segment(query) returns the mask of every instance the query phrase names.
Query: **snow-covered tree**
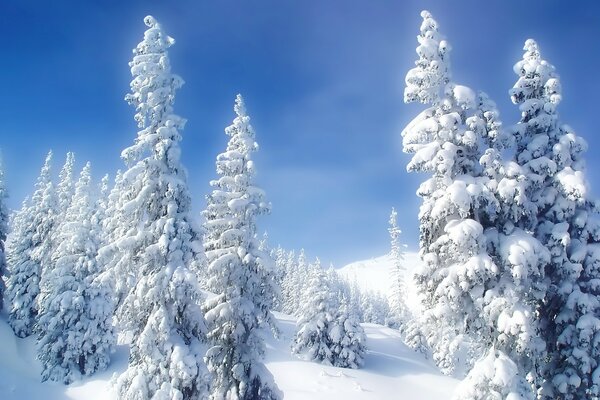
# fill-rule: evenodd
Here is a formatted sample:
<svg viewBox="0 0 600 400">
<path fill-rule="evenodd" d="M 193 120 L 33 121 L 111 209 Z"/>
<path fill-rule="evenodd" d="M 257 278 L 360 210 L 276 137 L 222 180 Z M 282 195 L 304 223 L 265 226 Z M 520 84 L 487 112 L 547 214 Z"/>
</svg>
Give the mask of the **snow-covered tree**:
<svg viewBox="0 0 600 400">
<path fill-rule="evenodd" d="M 550 261 L 544 270 L 550 286 L 540 310 L 549 361 L 543 368 L 543 376 L 546 381 L 540 391 L 542 399 L 561 399 L 600 398 L 600 289 L 597 283 L 600 279 L 600 261 L 598 249 L 600 237 L 600 223 L 597 204 L 591 200 L 587 183 L 585 179 L 583 154 L 587 148 L 586 142 L 575 134 L 572 128 L 560 122 L 556 108 L 562 99 L 560 81 L 554 67 L 542 58 L 537 43 L 530 39 L 525 42 L 523 59 L 516 63 L 514 69 L 518 79 L 510 93 L 514 103 L 519 105 L 521 120 L 513 129 L 517 144 L 513 168 L 519 168 L 521 179 L 505 181 L 508 188 L 516 187 L 519 200 L 529 205 L 521 219 L 515 218 L 515 223 L 525 226 L 534 231 L 537 238 L 550 252 Z M 514 196 L 506 196 L 508 204 Z"/>
<path fill-rule="evenodd" d="M 390 321 L 390 309 L 387 297 L 378 291 L 370 290 L 360 290 L 360 299 L 359 308 L 361 312 L 361 321 L 364 322 L 385 325 Z"/>
<path fill-rule="evenodd" d="M 256 238 L 256 217 L 270 211 L 270 204 L 265 201 L 265 192 L 254 184 L 255 170 L 252 154 L 258 149 L 254 132 L 241 95 L 237 95 L 234 108 L 236 116 L 232 124 L 224 130 L 230 138 L 225 152 L 217 155 L 216 168 L 219 178 L 210 182 L 214 189 L 207 197 L 207 207 L 203 214 L 205 218 L 205 248 L 208 261 L 208 289 L 218 295 L 207 301 L 204 307 L 208 328 L 207 336 L 212 345 L 205 356 L 208 368 L 214 375 L 215 379 L 211 399 L 276 399 L 281 397 L 271 375 L 262 362 L 265 346 L 260 327 L 273 326 L 271 311 L 274 293 L 276 292 L 273 261 L 267 252 L 259 250 L 259 244 Z"/>
<path fill-rule="evenodd" d="M 59 182 L 56 187 L 57 199 L 58 203 L 57 208 L 57 214 L 61 216 L 65 214 L 70 204 L 74 194 L 75 189 L 74 166 L 75 158 L 74 153 L 68 151 L 65 162 L 59 174 Z"/>
<path fill-rule="evenodd" d="M 533 385 L 542 359 L 544 345 L 539 336 L 539 317 L 536 307 L 545 294 L 543 268 L 549 257 L 542 244 L 532 236 L 528 226 L 511 219 L 510 203 L 502 198 L 503 180 L 514 173 L 513 165 L 502 163 L 502 150 L 511 144 L 511 139 L 502 128 L 494 103 L 483 93 L 476 94 L 471 89 L 449 82 L 444 87 L 438 86 L 438 96 L 428 96 L 431 106 L 410 123 L 403 133 L 405 151 L 414 155 L 408 166 L 408 171 L 429 172 L 433 176 L 420 186 L 418 193 L 423 199 L 420 215 L 420 253 L 425 265 L 418 269 L 415 278 L 423 305 L 421 328 L 434 359 L 443 372 L 463 376 L 478 359 L 489 353 L 492 347 L 500 351 L 516 365 L 521 383 L 527 377 Z M 430 14 L 424 11 L 419 42 L 417 67 L 407 74 L 407 86 L 413 85 L 412 76 L 432 74 L 425 66 L 433 64 L 434 70 L 449 71 L 447 53 L 448 45 L 440 36 Z M 441 82 L 445 80 L 422 78 L 423 91 L 432 93 L 431 81 Z M 405 101 L 424 101 L 418 97 L 406 95 Z M 523 396 L 532 395 L 532 386 L 523 389 Z M 438 67 L 441 58 L 433 55 L 442 53 L 445 66 Z M 412 86 L 409 93 L 416 93 Z"/>
<path fill-rule="evenodd" d="M 44 270 L 50 263 L 51 241 L 49 237 L 54 225 L 57 204 L 55 189 L 51 179 L 51 168 L 52 152 L 49 152 L 36 183 L 35 191 L 30 200 L 24 202 L 22 207 L 13 217 L 11 222 L 11 233 L 7 242 L 7 259 L 8 275 L 6 295 L 9 311 L 8 321 L 15 334 L 20 337 L 29 336 L 33 331 L 38 311 L 38 306 L 37 302 L 40 289 L 40 280 Z"/>
<path fill-rule="evenodd" d="M 331 327 L 329 330 L 328 335 L 331 341 L 330 349 L 332 354 L 332 365 L 337 367 L 348 368 L 360 368 L 364 363 L 364 358 L 366 351 L 366 336 L 363 327 L 360 325 L 358 317 L 347 305 L 347 301 L 344 297 L 341 302 L 341 306 Z"/>
<path fill-rule="evenodd" d="M 409 124 L 403 132 L 404 151 L 414 155 L 407 168 L 409 172 L 426 172 L 433 175 L 419 187 L 417 194 L 424 199 L 419 213 L 420 227 L 420 253 L 425 265 L 416 271 L 416 283 L 424 308 L 422 328 L 432 349 L 434 360 L 445 373 L 460 373 L 461 366 L 468 365 L 472 357 L 467 354 L 473 350 L 470 345 L 483 326 L 477 306 L 483 286 L 493 275 L 494 263 L 487 254 L 482 222 L 491 219 L 497 203 L 487 184 L 487 178 L 481 176 L 479 159 L 483 153 L 481 132 L 476 129 L 483 125 L 481 105 L 485 96 L 475 94 L 472 89 L 449 82 L 449 45 L 438 32 L 437 23 L 427 11 L 423 11 L 416 65 L 406 76 L 405 102 L 421 101 L 432 105 Z"/>
<path fill-rule="evenodd" d="M 392 325 L 398 327 L 401 331 L 405 331 L 405 326 L 409 319 L 410 314 L 406 306 L 405 299 L 406 299 L 405 278 L 406 270 L 404 266 L 404 251 L 400 242 L 399 237 L 401 233 L 397 223 L 397 212 L 393 207 L 389 221 L 389 226 L 388 230 L 390 234 L 391 246 L 390 256 L 392 260 L 392 268 L 390 272 L 391 280 L 391 287 L 389 305 L 390 303 L 390 312 L 393 320 Z"/>
<path fill-rule="evenodd" d="M 534 400 L 535 398 L 531 392 L 530 385 L 519 373 L 519 369 L 512 359 L 501 352 L 492 348 L 486 356 L 477 362 L 471 372 L 466 379 L 461 382 L 454 393 L 453 400 L 493 399 L 520 400 Z"/>
<path fill-rule="evenodd" d="M 38 344 L 38 359 L 43 363 L 42 380 L 50 380 L 63 382 L 67 384 L 107 367 L 116 341 L 111 322 L 113 313 L 112 301 L 113 297 L 107 285 L 101 278 L 102 267 L 98 263 L 96 258 L 100 237 L 100 226 L 96 218 L 97 208 L 91 186 L 90 164 L 88 162 L 81 172 L 80 177 L 75 186 L 74 195 L 55 232 L 57 246 L 52 255 L 53 268 L 49 271 L 43 281 L 39 301 L 39 317 L 37 329 L 40 333 Z"/>
<path fill-rule="evenodd" d="M 118 311 L 120 326 L 132 337 L 128 369 L 116 380 L 119 398 L 134 399 L 194 399 L 207 397 L 209 382 L 208 372 L 202 359 L 203 349 L 201 341 L 205 331 L 205 324 L 199 305 L 202 297 L 194 270 L 200 267 L 204 259 L 200 238 L 190 214 L 190 197 L 188 192 L 186 172 L 180 161 L 180 132 L 186 120 L 172 113 L 176 90 L 183 84 L 182 79 L 171 72 L 167 49 L 175 42 L 150 15 L 143 20 L 148 27 L 141 42 L 136 47 L 130 64 L 132 76 L 131 91 L 125 98 L 136 110 L 135 119 L 140 129 L 134 144 L 123 151 L 122 156 L 128 168 L 121 177 L 119 199 L 115 202 L 119 227 L 110 233 L 116 248 L 103 249 L 103 257 L 111 256 L 108 265 L 116 279 L 125 279 L 130 273 L 134 276 Z"/>
<path fill-rule="evenodd" d="M 300 318 L 297 323 L 297 331 L 292 348 L 293 353 L 302 355 L 309 360 L 333 365 L 334 355 L 332 349 L 334 343 L 329 334 L 335 322 L 335 318 L 340 305 L 339 300 L 334 294 L 328 281 L 326 273 L 317 261 L 316 265 L 311 266 L 308 278 L 308 288 L 301 302 Z"/>
<path fill-rule="evenodd" d="M 44 281 L 47 279 L 46 274 L 53 270 L 55 267 L 52 255 L 60 243 L 57 242 L 58 230 L 61 223 L 62 222 L 73 197 L 75 188 L 74 169 L 75 155 L 71 152 L 67 152 L 65 162 L 59 174 L 59 181 L 55 188 L 55 217 L 51 228 L 51 232 L 46 235 L 47 239 L 44 241 L 41 254 L 42 260 L 42 272 L 40 280 L 40 287 L 44 286 Z"/>
<path fill-rule="evenodd" d="M 450 73 L 449 54 L 451 47 L 443 38 L 439 33 L 437 23 L 428 11 L 422 11 L 421 14 L 423 21 L 420 28 L 420 35 L 417 37 L 419 44 L 416 50 L 419 58 L 415 63 L 415 68 L 411 69 L 406 76 L 406 85 L 404 93 L 405 102 L 413 102 L 417 101 L 424 104 L 438 104 L 441 100 L 441 91 L 450 80 L 451 76 Z"/>
<path fill-rule="evenodd" d="M 0 158 L 0 311 L 3 310 L 3 302 L 5 290 L 5 283 L 4 279 L 7 273 L 6 258 L 6 248 L 5 250 L 7 235 L 8 235 L 9 219 L 8 209 L 6 205 L 6 199 L 8 198 L 8 194 L 4 177 L 4 169 Z"/>
<path fill-rule="evenodd" d="M 120 242 L 120 239 L 126 238 L 133 224 L 127 211 L 123 205 L 128 202 L 133 193 L 126 194 L 125 189 L 125 184 L 122 171 L 118 170 L 115 177 L 113 186 L 110 191 L 107 197 L 105 215 L 102 221 L 102 234 L 103 236 L 102 245 L 98 253 L 99 262 L 103 264 L 111 277 L 116 307 L 120 307 L 129 290 L 136 284 L 137 272 L 131 268 L 130 260 L 134 258 L 134 252 L 136 249 L 127 245 L 127 241 Z"/>
</svg>

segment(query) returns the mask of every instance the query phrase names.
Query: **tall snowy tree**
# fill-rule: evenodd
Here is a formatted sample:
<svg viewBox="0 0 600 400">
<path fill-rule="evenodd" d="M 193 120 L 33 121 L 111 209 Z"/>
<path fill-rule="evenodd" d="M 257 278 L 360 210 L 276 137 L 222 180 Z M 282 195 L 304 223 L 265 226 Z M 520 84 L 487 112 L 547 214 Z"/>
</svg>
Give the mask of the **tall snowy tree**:
<svg viewBox="0 0 600 400">
<path fill-rule="evenodd" d="M 518 142 L 514 161 L 520 168 L 523 178 L 519 186 L 521 197 L 529 201 L 530 207 L 521 224 L 526 224 L 535 231 L 536 236 L 550 252 L 550 260 L 545 271 L 550 286 L 540 311 L 547 345 L 549 363 L 543 368 L 546 382 L 540 391 L 544 399 L 563 399 L 600 398 L 600 267 L 600 223 L 597 203 L 591 200 L 587 183 L 585 179 L 583 154 L 587 148 L 586 142 L 575 134 L 571 127 L 561 123 L 556 109 L 562 98 L 560 81 L 554 67 L 542 58 L 537 43 L 530 39 L 525 42 L 523 59 L 516 63 L 514 69 L 518 79 L 510 93 L 514 103 L 519 105 L 522 120 L 512 129 Z"/>
<path fill-rule="evenodd" d="M 8 209 L 6 203 L 6 199 L 8 198 L 8 194 L 4 177 L 4 169 L 0 159 L 0 311 L 3 310 L 4 304 L 3 302 L 5 290 L 5 278 L 7 271 L 6 260 L 6 241 L 8 233 L 9 224 L 9 218 Z"/>
<path fill-rule="evenodd" d="M 25 201 L 22 207 L 15 215 L 12 220 L 11 233 L 7 242 L 7 253 L 8 275 L 6 295 L 9 311 L 8 321 L 15 334 L 20 337 L 29 336 L 33 331 L 38 311 L 38 297 L 40 289 L 40 280 L 44 270 L 50 263 L 49 254 L 52 249 L 49 236 L 53 229 L 56 213 L 57 205 L 55 189 L 51 179 L 51 170 L 52 152 L 49 152 L 42 168 L 35 187 L 35 191 L 30 201 Z"/>
<path fill-rule="evenodd" d="M 478 161 L 483 152 L 481 136 L 472 127 L 479 118 L 482 95 L 476 95 L 470 88 L 450 83 L 449 45 L 438 32 L 437 23 L 427 11 L 422 11 L 423 22 L 418 40 L 416 67 L 409 71 L 406 78 L 405 102 L 417 101 L 432 104 L 406 127 L 403 133 L 404 151 L 414 154 L 407 168 L 409 172 L 427 172 L 433 175 L 419 187 L 417 194 L 424 199 L 419 213 L 420 227 L 420 253 L 425 265 L 416 272 L 416 283 L 425 310 L 421 323 L 436 362 L 445 373 L 465 374 L 461 367 L 468 366 L 475 339 L 483 326 L 477 307 L 483 285 L 493 274 L 494 264 L 486 252 L 483 226 L 480 221 L 493 213 L 496 201 L 481 175 Z"/>
<path fill-rule="evenodd" d="M 59 227 L 73 198 L 75 186 L 74 171 L 75 155 L 71 152 L 67 152 L 65 162 L 59 173 L 59 181 L 55 188 L 55 215 L 50 234 L 48 233 L 40 254 L 42 267 L 42 272 L 40 280 L 40 286 L 44 286 L 44 281 L 47 279 L 46 274 L 53 270 L 55 267 L 52 255 L 58 246 L 57 237 Z"/>
<path fill-rule="evenodd" d="M 50 380 L 63 382 L 67 384 L 107 367 L 116 341 L 111 322 L 113 313 L 112 300 L 113 296 L 105 282 L 100 279 L 102 268 L 98 263 L 96 257 L 100 239 L 100 226 L 96 218 L 97 208 L 91 186 L 90 164 L 88 162 L 82 171 L 74 189 L 74 195 L 56 231 L 55 239 L 58 244 L 52 255 L 53 269 L 47 272 L 46 278 L 42 283 L 39 304 L 39 325 L 38 358 L 43 365 L 42 380 Z"/>
<path fill-rule="evenodd" d="M 141 42 L 136 47 L 130 64 L 132 77 L 131 92 L 125 99 L 136 108 L 135 119 L 140 129 L 134 144 L 123 151 L 121 155 L 129 169 L 121 177 L 119 199 L 116 203 L 120 227 L 112 232 L 116 249 L 104 249 L 103 257 L 112 256 L 108 265 L 117 279 L 125 279 L 128 274 L 135 275 L 118 311 L 120 326 L 132 337 L 128 368 L 117 380 L 118 397 L 125 399 L 192 399 L 205 398 L 208 391 L 209 379 L 203 359 L 203 347 L 201 341 L 205 331 L 205 323 L 198 305 L 202 298 L 194 270 L 200 267 L 204 259 L 200 238 L 190 214 L 190 197 L 188 192 L 186 172 L 180 161 L 180 131 L 186 121 L 173 113 L 174 93 L 184 84 L 180 77 L 172 73 L 167 50 L 174 42 L 151 15 L 143 20 L 148 27 Z"/>
<path fill-rule="evenodd" d="M 265 199 L 265 192 L 254 185 L 255 169 L 251 154 L 258 150 L 254 132 L 241 95 L 237 95 L 234 108 L 237 117 L 225 131 L 230 138 L 225 152 L 217 156 L 216 167 L 219 178 L 210 182 L 214 189 L 207 197 L 207 207 L 203 214 L 206 218 L 205 229 L 205 248 L 208 260 L 208 288 L 218 295 L 205 303 L 206 319 L 208 323 L 208 338 L 212 344 L 206 355 L 207 368 L 215 375 L 215 381 L 211 399 L 276 399 L 282 397 L 271 376 L 261 360 L 266 347 L 259 328 L 273 324 L 271 312 L 274 292 L 276 292 L 273 262 L 268 253 L 260 250 L 256 235 L 256 217 L 269 212 L 270 206 Z"/>
<path fill-rule="evenodd" d="M 502 180 L 514 172 L 510 164 L 504 165 L 501 158 L 502 150 L 511 144 L 511 139 L 501 127 L 495 105 L 484 93 L 475 94 L 472 90 L 438 77 L 439 71 L 449 74 L 448 45 L 439 35 L 436 22 L 424 11 L 416 67 L 407 74 L 406 102 L 419 101 L 432 104 L 403 131 L 405 152 L 415 153 L 408 167 L 409 171 L 429 172 L 433 176 L 420 186 L 418 193 L 423 199 L 420 215 L 420 253 L 425 265 L 416 272 L 416 282 L 424 308 L 421 327 L 436 362 L 443 372 L 463 376 L 470 370 L 474 375 L 492 355 L 503 362 L 507 359 L 517 367 L 517 381 L 523 383 L 527 377 L 532 385 L 518 385 L 521 395 L 528 399 L 532 396 L 539 367 L 544 354 L 544 343 L 539 337 L 539 316 L 536 312 L 539 301 L 544 295 L 543 271 L 548 255 L 542 244 L 531 235 L 526 226 L 517 224 L 509 219 L 508 203 L 501 199 Z M 431 82 L 449 82 L 434 93 Z M 470 375 L 467 382 L 478 382 L 484 375 L 474 378 Z M 418 86 L 423 86 L 423 96 L 419 95 Z M 478 359 L 478 366 L 471 368 Z"/>
<path fill-rule="evenodd" d="M 404 251 L 400 242 L 399 237 L 401 233 L 397 223 L 397 212 L 393 207 L 389 221 L 389 226 L 388 230 L 390 235 L 391 245 L 390 255 L 392 262 L 392 270 L 390 271 L 391 281 L 390 309 L 393 320 L 393 325 L 397 326 L 403 332 L 409 319 L 409 312 L 406 306 L 405 299 L 406 299 L 405 278 L 406 270 L 403 264 L 404 258 Z"/>
</svg>

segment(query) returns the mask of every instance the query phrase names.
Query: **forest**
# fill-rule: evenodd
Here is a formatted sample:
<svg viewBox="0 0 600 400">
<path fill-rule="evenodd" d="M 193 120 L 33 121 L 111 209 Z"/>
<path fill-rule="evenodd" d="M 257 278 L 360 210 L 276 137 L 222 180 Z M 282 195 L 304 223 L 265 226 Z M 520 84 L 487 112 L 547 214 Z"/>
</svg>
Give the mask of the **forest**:
<svg viewBox="0 0 600 400">
<path fill-rule="evenodd" d="M 281 399 L 287 396 L 264 361 L 268 348 L 265 335 L 281 341 L 280 315 L 290 316 L 296 325 L 288 351 L 300 360 L 350 370 L 363 369 L 370 350 L 369 326 L 382 325 L 398 333 L 398 342 L 433 362 L 441 373 L 460 380 L 450 398 L 457 400 L 490 399 L 600 399 L 600 203 L 592 198 L 585 170 L 586 141 L 560 119 L 561 82 L 555 67 L 544 59 L 536 40 L 525 40 L 522 58 L 514 63 L 515 83 L 508 93 L 521 118 L 506 123 L 489 95 L 453 81 L 450 57 L 452 48 L 429 11 L 422 11 L 414 67 L 405 74 L 404 102 L 426 106 L 401 132 L 403 151 L 411 156 L 406 172 L 424 174 L 419 189 L 419 265 L 408 265 L 396 211 L 392 208 L 389 220 L 389 291 L 383 293 L 365 288 L 358 279 L 342 275 L 335 268 L 307 258 L 304 249 L 286 249 L 276 244 L 282 239 L 258 232 L 257 221 L 269 215 L 272 206 L 264 190 L 257 185 L 254 155 L 260 148 L 243 96 L 237 95 L 233 103 L 233 121 L 225 129 L 227 147 L 215 157 L 215 176 L 199 217 L 192 214 L 192 200 L 180 145 L 187 120 L 175 113 L 175 97 L 184 80 L 172 71 L 168 52 L 175 42 L 152 15 L 143 19 L 146 28 L 129 64 L 132 79 L 125 100 L 132 108 L 138 132 L 121 154 L 124 165 L 112 178 L 107 175 L 95 181 L 89 161 L 77 172 L 74 152 L 70 152 L 56 177 L 53 151 L 48 152 L 32 192 L 17 211 L 7 209 L 8 190 L 0 170 L 0 303 L 6 312 L 5 320 L 17 338 L 33 338 L 43 380 L 69 385 L 111 368 L 111 358 L 118 346 L 128 347 L 128 365 L 112 382 L 115 397 L 128 400 L 165 399 Z M 408 305 L 409 287 L 418 293 L 418 309 Z"/>
</svg>

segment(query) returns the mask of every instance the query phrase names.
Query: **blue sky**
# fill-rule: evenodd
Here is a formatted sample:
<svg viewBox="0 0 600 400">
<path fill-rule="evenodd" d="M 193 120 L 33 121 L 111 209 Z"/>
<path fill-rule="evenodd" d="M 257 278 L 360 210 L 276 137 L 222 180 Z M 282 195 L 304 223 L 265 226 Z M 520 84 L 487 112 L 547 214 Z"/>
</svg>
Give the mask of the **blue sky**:
<svg viewBox="0 0 600 400">
<path fill-rule="evenodd" d="M 412 250 L 417 248 L 419 199 L 413 193 L 425 177 L 404 172 L 409 157 L 401 152 L 400 131 L 423 107 L 402 104 L 404 74 L 413 66 L 421 9 L 431 10 L 452 45 L 453 80 L 486 92 L 498 103 L 505 126 L 517 121 L 519 113 L 506 94 L 516 79 L 511 66 L 521 57 L 523 41 L 531 36 L 540 44 L 544 57 L 556 66 L 563 83 L 562 119 L 589 142 L 588 177 L 594 192 L 598 193 L 600 137 L 595 129 L 600 81 L 597 71 L 600 59 L 600 2 L 528 1 L 525 7 L 521 1 L 294 1 L 269 0 L 99 1 L 33 1 L 5 0 L 0 3 L 0 35 L 3 39 L 0 69 L 0 146 L 3 152 L 11 207 L 16 207 L 31 190 L 46 152 L 52 148 L 56 155 L 55 170 L 60 169 L 66 150 L 75 151 L 79 166 L 90 159 L 96 178 L 124 167 L 118 155 L 136 136 L 133 111 L 123 100 L 131 79 L 127 63 L 145 28 L 141 19 L 148 14 L 154 15 L 177 42 L 170 52 L 172 67 L 187 82 L 177 96 L 175 112 L 188 119 L 183 142 L 183 161 L 187 168 L 196 214 L 203 208 L 209 180 L 214 178 L 214 159 L 227 143 L 223 130 L 232 120 L 235 93 L 243 93 L 261 148 L 256 157 L 259 184 L 267 191 L 274 212 L 260 221 L 261 230 L 268 229 L 272 242 L 291 249 L 306 248 L 309 255 L 340 266 L 349 261 L 381 255 L 388 251 L 387 221 L 391 207 L 397 207 L 404 240 Z"/>
</svg>

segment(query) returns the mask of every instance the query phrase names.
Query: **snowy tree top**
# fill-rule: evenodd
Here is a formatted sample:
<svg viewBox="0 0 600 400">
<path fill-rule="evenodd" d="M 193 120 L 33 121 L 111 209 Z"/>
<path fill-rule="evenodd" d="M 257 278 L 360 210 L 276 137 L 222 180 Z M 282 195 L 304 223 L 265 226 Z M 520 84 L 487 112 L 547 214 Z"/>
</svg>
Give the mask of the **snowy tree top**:
<svg viewBox="0 0 600 400">
<path fill-rule="evenodd" d="M 546 112 L 550 113 L 554 112 L 555 106 L 559 104 L 561 100 L 561 87 L 558 75 L 555 71 L 555 67 L 542 58 L 539 47 L 536 41 L 532 39 L 527 39 L 523 48 L 524 52 L 522 60 L 518 61 L 513 68 L 515 73 L 520 77 L 510 91 L 512 101 L 516 104 L 522 104 L 527 107 L 535 106 L 530 104 L 526 100 L 535 99 L 543 99 L 548 105 L 542 104 Z"/>
<path fill-rule="evenodd" d="M 423 19 L 420 29 L 420 33 L 417 37 L 419 45 L 416 49 L 417 54 L 419 58 L 415 63 L 416 67 L 412 69 L 407 73 L 405 81 L 406 85 L 404 95 L 404 101 L 408 103 L 416 101 L 427 104 L 436 104 L 439 100 L 444 87 L 450 80 L 450 74 L 449 53 L 451 49 L 449 44 L 438 31 L 438 25 L 431 15 L 428 11 L 422 11 L 421 16 Z"/>
<path fill-rule="evenodd" d="M 130 84 L 131 92 L 125 96 L 125 100 L 137 109 L 134 118 L 141 129 L 138 133 L 138 138 L 135 144 L 122 152 L 122 157 L 129 166 L 153 152 L 158 157 L 164 157 L 164 148 L 170 146 L 163 146 L 155 147 L 162 141 L 172 143 L 180 140 L 179 130 L 183 129 L 186 120 L 173 113 L 173 106 L 175 98 L 175 93 L 184 83 L 181 77 L 172 73 L 167 50 L 171 46 L 175 43 L 174 39 L 166 34 L 159 23 L 152 16 L 148 16 L 143 20 L 148 27 L 144 34 L 144 38 L 133 50 L 134 55 L 133 60 L 129 63 L 133 79 Z M 172 159 L 176 157 L 177 152 L 171 151 L 166 155 Z M 176 165 L 175 160 L 170 160 Z"/>
</svg>

